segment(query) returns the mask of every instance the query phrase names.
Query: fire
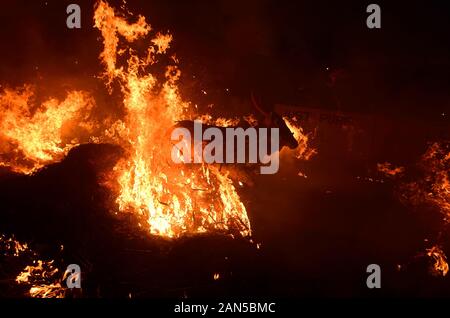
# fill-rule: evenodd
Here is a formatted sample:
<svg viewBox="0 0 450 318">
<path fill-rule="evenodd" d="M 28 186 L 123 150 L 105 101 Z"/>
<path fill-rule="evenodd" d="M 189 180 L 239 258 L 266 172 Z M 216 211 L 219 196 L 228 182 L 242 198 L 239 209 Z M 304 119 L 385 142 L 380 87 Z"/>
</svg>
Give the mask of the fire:
<svg viewBox="0 0 450 318">
<path fill-rule="evenodd" d="M 134 23 L 130 23 L 128 17 L 120 14 L 106 2 L 101 0 L 96 4 L 94 16 L 94 27 L 100 31 L 103 45 L 99 58 L 105 69 L 101 75 L 110 93 L 118 92 L 122 99 L 125 117 L 113 123 L 99 135 L 93 135 L 103 125 L 90 118 L 95 101 L 89 93 L 81 91 L 68 91 L 64 100 L 49 98 L 41 103 L 36 102 L 34 86 L 27 85 L 16 89 L 5 89 L 0 95 L 0 165 L 19 173 L 30 174 L 51 163 L 61 160 L 70 149 L 85 141 L 94 142 L 106 141 L 116 143 L 126 150 L 127 156 L 118 162 L 113 171 L 109 184 L 117 197 L 118 211 L 132 213 L 137 219 L 137 224 L 146 226 L 151 234 L 174 238 L 182 235 L 217 231 L 231 234 L 238 233 L 243 236 L 251 236 L 251 229 L 247 211 L 236 190 L 234 182 L 228 172 L 215 166 L 195 165 L 175 165 L 170 158 L 172 144 L 168 135 L 178 120 L 197 118 L 219 126 L 233 126 L 239 124 L 239 119 L 213 118 L 207 114 L 195 114 L 195 108 L 180 97 L 178 83 L 181 75 L 176 55 L 168 53 L 174 40 L 170 33 L 155 32 L 143 16 L 138 15 Z M 294 119 L 286 119 L 300 145 L 295 151 L 298 158 L 309 159 L 316 151 L 308 147 L 308 138 Z M 146 44 L 147 48 L 140 53 L 132 47 L 135 43 Z M 250 115 L 243 118 L 253 127 L 258 121 Z"/>
<path fill-rule="evenodd" d="M 405 171 L 404 167 L 394 167 L 391 163 L 387 162 L 383 163 L 378 163 L 377 166 L 378 171 L 381 172 L 387 176 L 392 177 L 399 175 L 401 175 Z"/>
<path fill-rule="evenodd" d="M 14 236 L 9 237 L 4 234 L 0 234 L 0 250 L 4 256 L 13 255 L 11 256 L 18 257 L 25 252 L 29 251 L 29 248 L 27 243 L 21 243 L 20 241 L 16 240 Z"/>
<path fill-rule="evenodd" d="M 446 276 L 449 270 L 449 266 L 447 262 L 447 259 L 442 249 L 437 246 L 433 246 L 432 248 L 428 249 L 427 248 L 426 254 L 427 252 L 427 256 L 431 257 L 433 261 L 434 261 L 433 266 L 431 269 L 433 274 L 441 276 Z"/>
<path fill-rule="evenodd" d="M 31 297 L 38 298 L 63 298 L 65 290 L 57 280 L 57 275 L 59 271 L 53 264 L 53 261 L 46 261 L 39 260 L 33 261 L 33 265 L 26 266 L 22 272 L 16 277 L 16 282 L 20 284 L 25 284 L 30 286 L 29 293 Z M 48 281 L 54 281 L 51 283 Z"/>
<path fill-rule="evenodd" d="M 27 243 L 21 242 L 13 236 L 9 236 L 4 234 L 0 234 L 0 253 L 2 257 L 11 257 L 18 258 L 18 262 L 32 262 L 32 264 L 25 267 L 15 278 L 15 282 L 20 285 L 28 287 L 28 296 L 39 298 L 59 298 L 64 297 L 65 292 L 65 288 L 61 285 L 58 268 L 54 265 L 54 261 L 50 261 L 40 260 L 38 253 L 31 248 Z"/>
<path fill-rule="evenodd" d="M 448 221 L 450 217 L 450 178 L 449 174 L 450 170 L 450 151 L 447 144 L 447 146 L 434 143 L 428 150 L 423 157 L 424 162 L 427 166 L 428 172 L 427 180 L 431 180 L 431 192 L 429 196 L 429 200 L 439 207 L 441 212 Z"/>
<path fill-rule="evenodd" d="M 71 148 L 79 144 L 79 142 L 72 133 L 75 124 L 79 135 L 81 130 L 89 131 L 93 128 L 89 126 L 88 115 L 94 104 L 93 99 L 87 93 L 79 91 L 70 91 L 62 102 L 52 97 L 39 105 L 34 104 L 34 88 L 28 84 L 15 90 L 7 88 L 0 95 L 0 166 L 5 166 L 16 172 L 30 174 L 48 164 L 63 158 Z"/>
<path fill-rule="evenodd" d="M 404 203 L 419 207 L 428 206 L 435 208 L 443 217 L 445 224 L 448 224 L 450 216 L 450 184 L 449 180 L 450 162 L 450 153 L 449 144 L 444 142 L 439 143 L 435 142 L 429 146 L 427 150 L 421 159 L 419 166 L 422 175 L 420 179 L 413 181 L 403 183 L 400 187 L 399 193 L 401 199 Z M 446 276 L 449 270 L 447 258 L 439 243 L 438 244 L 426 250 L 426 256 L 431 258 L 433 262 L 430 269 L 432 274 L 438 276 Z"/>
<path fill-rule="evenodd" d="M 450 152 L 448 144 L 442 143 L 433 143 L 422 157 L 420 167 L 424 175 L 421 180 L 406 183 L 402 186 L 401 195 L 403 200 L 414 205 L 422 204 L 424 203 L 436 207 L 441 213 L 447 222 L 450 217 L 450 178 L 449 174 L 450 170 Z"/>
<path fill-rule="evenodd" d="M 283 119 L 290 130 L 294 134 L 294 138 L 298 141 L 298 147 L 294 150 L 294 154 L 297 159 L 309 160 L 312 157 L 317 154 L 317 150 L 311 147 L 310 146 L 310 138 L 308 134 L 305 134 L 296 117 L 290 118 L 284 115 Z M 290 150 L 285 150 L 288 151 Z"/>
<path fill-rule="evenodd" d="M 240 120 L 239 118 L 227 118 L 219 117 L 215 119 L 210 115 L 208 114 L 204 114 L 195 119 L 202 122 L 202 124 L 218 126 L 219 127 L 227 127 L 236 126 L 239 124 Z"/>
<path fill-rule="evenodd" d="M 129 24 L 124 17 L 119 16 L 106 2 L 100 1 L 97 5 L 94 16 L 95 26 L 102 33 L 104 48 L 100 58 L 106 70 L 103 76 L 107 81 L 108 87 L 112 87 L 113 82 L 119 84 L 123 99 L 123 104 L 127 114 L 123 122 L 118 123 L 116 140 L 128 151 L 129 157 L 120 161 L 114 169 L 118 185 L 118 194 L 117 201 L 120 211 L 134 213 L 141 223 L 146 223 L 151 234 L 172 238 L 187 234 L 203 233 L 209 231 L 238 232 L 244 236 L 249 236 L 251 231 L 246 209 L 239 197 L 231 179 L 215 167 L 178 165 L 173 164 L 170 159 L 171 147 L 169 136 L 172 128 L 177 121 L 193 115 L 190 111 L 190 104 L 182 100 L 179 94 L 177 83 L 181 75 L 175 56 L 171 56 L 163 76 L 154 75 L 159 59 L 164 59 L 173 37 L 159 33 L 146 43 L 151 43 L 144 56 L 140 58 L 132 48 L 119 49 L 120 35 L 129 45 L 134 41 L 147 39 L 152 29 L 143 16 L 137 17 L 137 22 Z M 125 60 L 124 65 L 119 65 L 118 60 Z"/>
</svg>

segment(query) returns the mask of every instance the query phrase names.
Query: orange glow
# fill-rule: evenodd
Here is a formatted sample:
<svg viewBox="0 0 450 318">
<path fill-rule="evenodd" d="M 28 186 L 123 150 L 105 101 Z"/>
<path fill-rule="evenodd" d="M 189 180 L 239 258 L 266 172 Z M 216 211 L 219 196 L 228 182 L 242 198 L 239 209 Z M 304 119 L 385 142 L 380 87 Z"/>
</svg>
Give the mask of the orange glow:
<svg viewBox="0 0 450 318">
<path fill-rule="evenodd" d="M 393 177 L 397 175 L 401 174 L 405 171 L 404 167 L 395 167 L 390 163 L 387 162 L 383 163 L 378 163 L 377 166 L 378 171 L 379 171 L 386 175 L 387 176 Z"/>
<path fill-rule="evenodd" d="M 107 133 L 119 134 L 113 137 L 128 151 L 128 157 L 120 161 L 114 169 L 114 177 L 117 181 L 117 201 L 119 211 L 133 213 L 141 224 L 147 224 L 150 234 L 171 238 L 187 234 L 203 233 L 209 231 L 219 231 L 229 233 L 237 232 L 244 236 L 250 235 L 251 231 L 246 209 L 239 197 L 231 179 L 215 167 L 179 165 L 173 164 L 170 158 L 171 148 L 170 136 L 171 130 L 177 121 L 193 115 L 190 105 L 180 97 L 177 84 L 181 73 L 177 66 L 177 59 L 172 57 L 170 65 L 165 66 L 165 74 L 162 79 L 151 72 L 156 65 L 156 54 L 166 54 L 173 36 L 159 33 L 146 43 L 152 43 L 144 56 L 140 57 L 130 48 L 119 49 L 119 35 L 128 43 L 150 36 L 151 27 L 147 23 L 144 17 L 140 16 L 134 24 L 128 24 L 124 17 L 120 17 L 105 1 L 99 1 L 94 15 L 95 25 L 102 33 L 104 49 L 100 56 L 105 69 L 104 75 L 109 86 L 114 81 L 119 84 L 127 114 L 123 122 L 117 124 L 118 129 Z M 126 58 L 124 65 L 117 65 L 119 55 Z"/>
<path fill-rule="evenodd" d="M 407 183 L 402 186 L 401 193 L 401 199 L 407 203 L 417 205 L 424 203 L 436 207 L 447 222 L 450 220 L 450 181 L 449 174 L 450 152 L 446 146 L 438 143 L 433 143 L 422 157 L 420 166 L 425 176 L 419 180 Z"/>
<path fill-rule="evenodd" d="M 444 253 L 441 248 L 435 246 L 427 250 L 427 255 L 432 258 L 433 262 L 432 273 L 436 275 L 442 276 L 446 276 L 449 270 L 449 266 L 447 262 L 447 259 Z"/>
<path fill-rule="evenodd" d="M 296 117 L 291 118 L 287 117 L 282 117 L 290 131 L 294 133 L 294 137 L 298 143 L 297 149 L 291 150 L 284 148 L 281 153 L 288 152 L 294 152 L 294 156 L 298 159 L 307 160 L 311 159 L 316 153 L 317 155 L 317 150 L 311 147 L 310 146 L 310 136 L 304 133 Z"/>
<path fill-rule="evenodd" d="M 58 269 L 53 265 L 53 261 L 46 261 L 38 260 L 33 262 L 33 265 L 26 266 L 22 272 L 16 277 L 16 283 L 23 284 L 30 286 L 29 295 L 34 298 L 63 298 L 65 290 L 57 280 Z M 54 281 L 51 283 L 48 281 Z"/>
<path fill-rule="evenodd" d="M 77 126 L 78 133 L 83 130 L 89 132 L 92 128 L 87 119 L 90 111 L 94 104 L 93 100 L 87 93 L 79 91 L 70 91 L 62 102 L 52 97 L 39 105 L 34 104 L 34 90 L 32 86 L 27 85 L 15 90 L 6 88 L 0 95 L 0 166 L 5 166 L 16 172 L 30 174 L 47 164 L 57 161 L 63 158 L 71 148 L 79 144 L 79 142 L 72 133 L 74 126 Z"/>
</svg>

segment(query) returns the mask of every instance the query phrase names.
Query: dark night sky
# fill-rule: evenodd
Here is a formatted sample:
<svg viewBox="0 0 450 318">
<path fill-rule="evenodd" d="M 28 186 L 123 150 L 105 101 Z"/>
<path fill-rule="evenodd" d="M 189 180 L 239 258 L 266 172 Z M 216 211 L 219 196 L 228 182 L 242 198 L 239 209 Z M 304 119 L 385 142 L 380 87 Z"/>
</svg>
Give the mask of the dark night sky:
<svg viewBox="0 0 450 318">
<path fill-rule="evenodd" d="M 130 11 L 144 15 L 155 30 L 170 30 L 175 36 L 174 50 L 181 61 L 185 98 L 203 104 L 214 103 L 228 105 L 232 98 L 245 98 L 254 86 L 264 93 L 269 101 L 285 103 L 300 104 L 311 107 L 367 112 L 409 113 L 434 118 L 450 107 L 448 95 L 450 67 L 450 11 L 443 1 L 377 1 L 382 10 L 382 30 L 369 30 L 365 25 L 367 1 L 293 1 L 243 0 L 143 1 L 131 0 L 127 2 Z M 37 80 L 58 85 L 76 82 L 83 78 L 91 80 L 102 69 L 97 60 L 101 47 L 98 31 L 92 28 L 93 1 L 40 0 L 36 1 L 4 1 L 0 16 L 0 37 L 2 45 L 0 52 L 0 80 L 3 84 L 16 85 Z M 82 7 L 82 30 L 68 30 L 65 26 L 65 7 L 74 1 Z M 330 73 L 340 68 L 343 72 L 334 88 L 327 86 Z M 109 1 L 118 8 L 122 1 Z M 207 97 L 199 93 L 203 89 L 209 92 Z M 224 92 L 224 88 L 231 88 L 229 93 Z"/>
</svg>

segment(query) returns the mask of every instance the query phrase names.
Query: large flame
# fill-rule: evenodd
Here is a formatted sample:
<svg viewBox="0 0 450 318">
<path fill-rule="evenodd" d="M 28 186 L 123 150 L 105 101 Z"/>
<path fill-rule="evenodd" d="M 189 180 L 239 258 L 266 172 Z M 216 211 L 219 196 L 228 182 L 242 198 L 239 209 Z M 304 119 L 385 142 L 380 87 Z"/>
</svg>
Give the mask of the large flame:
<svg viewBox="0 0 450 318">
<path fill-rule="evenodd" d="M 62 159 L 69 149 L 79 144 L 79 140 L 72 134 L 75 124 L 78 133 L 82 130 L 90 131 L 91 127 L 87 119 L 94 104 L 93 99 L 87 93 L 80 91 L 70 91 L 62 102 L 52 97 L 39 105 L 35 105 L 33 87 L 29 85 L 15 89 L 5 89 L 0 95 L 0 166 L 6 166 L 16 172 L 29 174 L 49 163 Z"/>
<path fill-rule="evenodd" d="M 105 2 L 101 0 L 97 5 L 94 18 L 96 28 L 100 29 L 103 39 L 104 49 L 100 56 L 105 69 L 104 77 L 110 89 L 115 82 L 119 85 L 127 114 L 124 121 L 116 124 L 117 140 L 129 152 L 129 157 L 119 162 L 115 168 L 116 175 L 119 186 L 117 202 L 120 210 L 133 213 L 147 223 L 150 233 L 166 237 L 177 237 L 181 235 L 212 231 L 237 232 L 244 236 L 251 235 L 250 225 L 245 206 L 241 201 L 231 180 L 216 167 L 175 165 L 170 159 L 172 145 L 169 138 L 172 128 L 176 122 L 190 115 L 190 104 L 183 101 L 180 97 L 177 84 L 180 74 L 175 56 L 171 56 L 163 76 L 155 76 L 159 58 L 164 59 L 172 39 L 171 35 L 158 33 L 148 40 L 151 28 L 143 16 L 138 16 L 137 22 L 130 24 Z M 142 58 L 128 46 L 136 40 L 145 41 L 149 46 Z M 121 49 L 120 44 L 122 38 L 128 47 Z M 118 60 L 127 60 L 121 64 Z"/>
<path fill-rule="evenodd" d="M 143 16 L 138 16 L 133 24 L 126 17 L 117 13 L 107 2 L 100 0 L 95 6 L 94 25 L 101 33 L 104 48 L 99 56 L 105 72 L 101 76 L 111 94 L 116 92 L 120 94 L 126 115 L 122 120 L 118 120 L 98 135 L 99 128 L 109 124 L 92 121 L 90 117 L 95 104 L 93 97 L 83 91 L 69 91 L 63 101 L 51 97 L 41 103 L 36 101 L 34 87 L 28 85 L 15 89 L 5 89 L 0 94 L 0 165 L 20 173 L 30 174 L 47 165 L 62 159 L 71 148 L 88 141 L 93 142 L 107 141 L 117 143 L 125 149 L 128 155 L 115 166 L 112 178 L 113 182 L 108 182 L 117 196 L 118 211 L 131 213 L 137 217 L 139 225 L 145 224 L 150 233 L 171 238 L 183 235 L 214 231 L 251 236 L 251 229 L 247 212 L 226 169 L 216 166 L 194 165 L 175 165 L 170 158 L 172 147 L 169 136 L 178 120 L 200 118 L 205 122 L 222 126 L 237 125 L 240 119 L 213 118 L 207 114 L 196 114 L 192 106 L 180 97 L 178 84 L 181 74 L 176 56 L 168 53 L 173 39 L 171 34 L 154 32 Z M 288 123 L 300 144 L 295 156 L 308 159 L 315 152 L 307 147 L 308 139 L 296 122 Z M 258 123 L 254 117 L 248 116 L 243 119 L 253 126 Z M 132 49 L 136 42 L 145 51 Z"/>
<path fill-rule="evenodd" d="M 377 170 L 383 174 L 388 177 L 394 177 L 398 175 L 402 175 L 404 173 L 405 169 L 404 167 L 397 167 L 388 162 L 383 162 L 385 163 L 377 163 Z"/>
</svg>

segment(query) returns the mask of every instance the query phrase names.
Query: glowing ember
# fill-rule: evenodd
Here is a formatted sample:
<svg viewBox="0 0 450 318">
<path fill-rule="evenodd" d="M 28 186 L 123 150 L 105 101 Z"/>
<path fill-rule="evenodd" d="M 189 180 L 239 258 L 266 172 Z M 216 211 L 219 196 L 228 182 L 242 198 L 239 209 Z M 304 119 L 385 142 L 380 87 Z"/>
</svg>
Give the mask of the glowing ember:
<svg viewBox="0 0 450 318">
<path fill-rule="evenodd" d="M 229 119 L 220 117 L 215 119 L 213 119 L 211 115 L 207 114 L 203 114 L 196 119 L 202 121 L 203 124 L 212 125 L 220 127 L 227 127 L 236 126 L 239 124 L 240 120 L 239 118 L 235 118 Z"/>
<path fill-rule="evenodd" d="M 290 130 L 294 134 L 294 138 L 297 140 L 298 144 L 297 148 L 293 150 L 297 159 L 309 160 L 313 155 L 317 154 L 317 150 L 309 146 L 310 139 L 308 135 L 304 133 L 296 117 L 290 118 L 285 116 L 283 119 Z M 291 151 L 285 148 L 281 151 Z"/>
<path fill-rule="evenodd" d="M 114 169 L 118 184 L 118 196 L 117 201 L 120 211 L 134 213 L 140 222 L 148 225 L 150 233 L 166 237 L 178 237 L 184 234 L 202 233 L 209 231 L 238 232 L 245 237 L 251 234 L 250 224 L 245 207 L 242 203 L 231 180 L 215 167 L 178 165 L 173 164 L 170 158 L 172 144 L 168 141 L 171 129 L 177 121 L 193 115 L 190 111 L 190 104 L 183 101 L 178 92 L 177 82 L 180 76 L 176 58 L 172 56 L 170 65 L 165 67 L 165 75 L 160 78 L 152 73 L 157 65 L 157 56 L 166 54 L 172 40 L 172 36 L 159 34 L 147 42 L 151 44 L 142 59 L 131 49 L 119 49 L 119 36 L 129 43 L 144 38 L 150 34 L 151 28 L 141 15 L 135 24 L 129 24 L 124 17 L 119 16 L 105 1 L 99 1 L 94 15 L 95 25 L 102 33 L 104 48 L 100 58 L 105 68 L 104 76 L 110 88 L 113 81 L 120 85 L 123 101 L 127 114 L 123 122 L 118 123 L 117 140 L 129 152 L 129 157 L 119 162 Z M 118 55 L 122 58 L 127 57 L 124 65 L 118 65 Z"/>
<path fill-rule="evenodd" d="M 21 255 L 23 253 L 29 251 L 29 247 L 26 243 L 22 243 L 15 239 L 14 236 L 9 237 L 1 233 L 0 238 L 0 250 L 1 254 L 5 256 L 9 256 L 11 255 L 17 257 Z"/>
<path fill-rule="evenodd" d="M 449 270 L 449 266 L 447 262 L 447 259 L 443 251 L 439 247 L 435 246 L 426 250 L 428 256 L 432 258 L 434 263 L 433 262 L 433 266 L 431 270 L 434 275 L 442 276 L 446 276 Z"/>
<path fill-rule="evenodd" d="M 33 262 L 33 265 L 26 266 L 24 270 L 16 277 L 16 282 L 20 284 L 25 284 L 30 286 L 29 293 L 31 297 L 40 298 L 63 298 L 65 290 L 57 280 L 58 269 L 53 266 L 53 261 L 46 261 L 38 260 Z M 48 282 L 53 281 L 52 284 Z"/>
<path fill-rule="evenodd" d="M 400 174 L 404 173 L 405 170 L 404 167 L 395 167 L 390 163 L 387 162 L 383 163 L 378 163 L 377 166 L 378 171 L 379 171 L 386 175 L 386 176 L 393 177 Z"/>
<path fill-rule="evenodd" d="M 423 170 L 424 177 L 417 181 L 409 182 L 403 185 L 401 191 L 402 199 L 407 203 L 417 205 L 424 203 L 438 208 L 444 217 L 448 222 L 450 215 L 450 179 L 449 175 L 450 169 L 450 151 L 447 144 L 435 143 L 431 145 L 423 156 L 420 165 L 422 172 Z"/>
</svg>

